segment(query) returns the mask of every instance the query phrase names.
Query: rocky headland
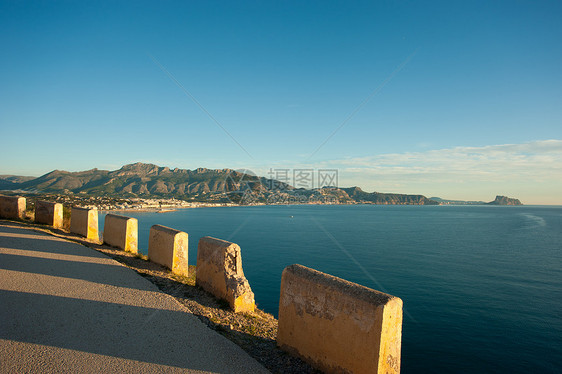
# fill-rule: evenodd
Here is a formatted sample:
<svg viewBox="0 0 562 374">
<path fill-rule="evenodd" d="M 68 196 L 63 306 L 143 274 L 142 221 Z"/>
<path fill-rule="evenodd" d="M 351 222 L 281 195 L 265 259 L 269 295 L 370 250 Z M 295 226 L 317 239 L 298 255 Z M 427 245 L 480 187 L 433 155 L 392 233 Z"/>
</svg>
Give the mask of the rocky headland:
<svg viewBox="0 0 562 374">
<path fill-rule="evenodd" d="M 503 196 L 497 195 L 494 201 L 486 203 L 486 204 L 491 205 L 522 205 L 522 203 L 518 199 L 506 197 L 507 196 Z"/>
</svg>

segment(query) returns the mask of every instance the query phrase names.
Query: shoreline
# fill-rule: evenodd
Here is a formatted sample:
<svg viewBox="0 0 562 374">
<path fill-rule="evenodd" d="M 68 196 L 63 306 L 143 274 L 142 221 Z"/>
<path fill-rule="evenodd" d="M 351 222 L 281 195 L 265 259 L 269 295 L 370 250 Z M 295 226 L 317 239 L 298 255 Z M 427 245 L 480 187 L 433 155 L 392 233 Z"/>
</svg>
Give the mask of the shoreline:
<svg viewBox="0 0 562 374">
<path fill-rule="evenodd" d="M 175 212 L 179 210 L 188 209 L 213 208 L 240 207 L 274 206 L 339 206 L 343 205 L 348 206 L 362 206 L 366 205 L 377 206 L 445 206 L 443 207 L 460 206 L 480 207 L 485 206 L 507 206 L 511 207 L 532 206 L 542 206 L 547 207 L 549 206 L 558 207 L 558 205 L 512 205 L 478 204 L 439 204 L 435 205 L 423 204 L 387 204 L 359 203 L 319 204 L 307 203 L 302 203 L 298 204 L 263 204 L 241 205 L 212 205 L 190 206 L 181 206 L 165 208 L 130 208 L 108 209 L 98 209 L 99 212 L 103 214 L 107 213 L 108 214 L 114 212 L 129 212 L 152 213 L 166 213 Z"/>
<path fill-rule="evenodd" d="M 145 208 L 131 208 L 109 209 L 98 209 L 98 212 L 102 213 L 121 212 L 137 212 L 160 213 L 166 213 L 173 212 L 184 209 L 210 208 L 219 207 L 229 207 L 240 206 L 238 205 L 205 205 L 201 206 L 181 206 L 161 208 L 151 208 L 153 207 Z"/>
</svg>

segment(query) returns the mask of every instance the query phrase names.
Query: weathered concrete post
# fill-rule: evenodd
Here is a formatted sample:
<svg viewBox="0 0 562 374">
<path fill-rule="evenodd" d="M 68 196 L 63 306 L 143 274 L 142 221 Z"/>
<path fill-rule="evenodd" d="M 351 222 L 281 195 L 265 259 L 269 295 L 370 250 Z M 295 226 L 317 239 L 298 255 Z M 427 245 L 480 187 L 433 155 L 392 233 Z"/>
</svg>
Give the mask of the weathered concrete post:
<svg viewBox="0 0 562 374">
<path fill-rule="evenodd" d="M 299 356 L 312 365 L 327 373 L 399 373 L 401 355 L 402 299 L 299 265 L 292 265 L 285 268 L 282 275 L 277 342 L 278 346 L 290 353 Z"/>
<path fill-rule="evenodd" d="M 61 203 L 57 203 L 37 200 L 35 204 L 35 222 L 48 225 L 53 227 L 59 229 L 63 227 L 63 206 Z"/>
<path fill-rule="evenodd" d="M 71 217 L 70 232 L 75 233 L 81 235 L 85 237 L 89 240 L 98 241 L 99 239 L 98 228 L 98 212 L 97 208 L 92 208 L 72 207 L 71 212 Z"/>
<path fill-rule="evenodd" d="M 138 253 L 138 223 L 137 219 L 128 217 L 111 214 L 106 214 L 104 222 L 104 226 L 103 239 L 106 244 L 134 253 Z"/>
<path fill-rule="evenodd" d="M 176 230 L 160 225 L 153 225 L 150 230 L 149 238 L 148 257 L 152 261 L 167 267 L 174 273 L 179 275 L 188 276 L 188 234 L 184 232 Z"/>
<path fill-rule="evenodd" d="M 14 196 L 0 196 L 0 218 L 15 219 L 23 219 L 25 216 L 26 204 L 26 200 L 24 197 Z"/>
<path fill-rule="evenodd" d="M 196 280 L 196 284 L 217 297 L 226 300 L 235 312 L 253 312 L 255 309 L 254 295 L 247 280 L 244 275 L 242 267 L 241 250 L 237 244 L 222 240 L 210 237 L 204 237 L 199 240 L 198 246 Z"/>
</svg>

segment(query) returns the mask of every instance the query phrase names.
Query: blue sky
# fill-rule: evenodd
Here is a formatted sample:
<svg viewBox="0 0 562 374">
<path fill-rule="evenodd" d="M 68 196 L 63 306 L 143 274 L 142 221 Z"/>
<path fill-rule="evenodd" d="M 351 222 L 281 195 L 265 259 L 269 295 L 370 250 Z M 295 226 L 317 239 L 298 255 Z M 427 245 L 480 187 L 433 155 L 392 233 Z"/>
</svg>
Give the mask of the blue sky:
<svg viewBox="0 0 562 374">
<path fill-rule="evenodd" d="M 140 161 L 181 168 L 248 168 L 264 176 L 272 168 L 338 168 L 340 186 L 358 185 L 368 191 L 415 193 L 454 199 L 492 200 L 497 193 L 516 197 L 529 204 L 562 204 L 562 3 L 558 1 L 379 1 L 359 2 L 247 1 L 242 3 L 214 1 L 112 2 L 36 2 L 0 1 L 0 127 L 3 140 L 0 149 L 0 174 L 40 175 L 53 170 L 117 169 L 124 164 Z"/>
</svg>

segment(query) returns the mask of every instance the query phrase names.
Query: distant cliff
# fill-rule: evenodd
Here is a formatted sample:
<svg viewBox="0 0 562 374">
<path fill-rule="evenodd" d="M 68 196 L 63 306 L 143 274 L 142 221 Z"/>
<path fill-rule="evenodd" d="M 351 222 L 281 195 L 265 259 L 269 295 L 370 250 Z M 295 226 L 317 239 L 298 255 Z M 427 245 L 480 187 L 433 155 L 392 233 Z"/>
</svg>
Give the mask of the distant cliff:
<svg viewBox="0 0 562 374">
<path fill-rule="evenodd" d="M 377 192 L 369 193 L 362 190 L 358 187 L 352 187 L 350 188 L 341 188 L 340 190 L 344 191 L 351 199 L 357 202 L 379 204 L 402 205 L 439 205 L 436 201 L 431 200 L 422 195 L 412 195 L 388 193 L 381 193 Z"/>
<path fill-rule="evenodd" d="M 157 197 L 216 202 L 226 202 L 231 201 L 242 204 L 255 203 L 267 203 L 274 204 L 318 202 L 352 204 L 356 203 L 379 204 L 397 204 L 434 205 L 438 203 L 420 195 L 413 195 L 373 192 L 366 192 L 358 187 L 343 188 L 329 187 L 310 189 L 297 189 L 285 183 L 230 169 L 211 169 L 199 168 L 195 170 L 173 169 L 152 164 L 137 163 L 126 165 L 115 171 L 93 169 L 79 172 L 55 170 L 37 178 L 6 176 L 0 185 L 0 189 L 62 194 L 79 194 L 95 196 L 134 197 Z"/>
<path fill-rule="evenodd" d="M 520 200 L 503 196 L 497 195 L 494 201 L 485 204 L 492 205 L 522 205 L 521 201 Z"/>
</svg>

